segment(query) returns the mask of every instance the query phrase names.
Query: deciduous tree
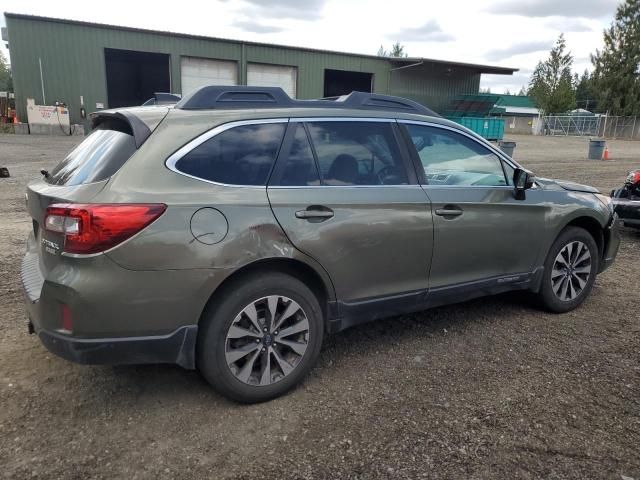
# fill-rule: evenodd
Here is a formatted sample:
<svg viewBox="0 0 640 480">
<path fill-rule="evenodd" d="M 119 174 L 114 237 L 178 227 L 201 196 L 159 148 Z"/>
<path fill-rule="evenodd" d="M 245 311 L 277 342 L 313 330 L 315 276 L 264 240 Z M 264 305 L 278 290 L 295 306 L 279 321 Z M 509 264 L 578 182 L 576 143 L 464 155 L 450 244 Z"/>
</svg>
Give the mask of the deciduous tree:
<svg viewBox="0 0 640 480">
<path fill-rule="evenodd" d="M 397 42 L 392 45 L 392 49 L 388 51 L 383 48 L 385 47 L 381 45 L 377 53 L 378 56 L 392 57 L 401 58 L 407 57 L 408 55 L 405 50 L 405 46 L 398 42 Z"/>
<path fill-rule="evenodd" d="M 0 91 L 13 91 L 13 87 L 12 80 L 11 71 L 7 61 L 2 52 L 0 52 Z"/>
</svg>

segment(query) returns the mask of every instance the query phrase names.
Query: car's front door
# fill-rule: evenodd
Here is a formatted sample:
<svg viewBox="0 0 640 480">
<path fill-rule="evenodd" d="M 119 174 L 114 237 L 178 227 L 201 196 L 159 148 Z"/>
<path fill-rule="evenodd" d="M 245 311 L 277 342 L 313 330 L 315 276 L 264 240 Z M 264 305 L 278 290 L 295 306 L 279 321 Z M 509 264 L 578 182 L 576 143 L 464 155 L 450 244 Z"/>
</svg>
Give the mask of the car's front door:
<svg viewBox="0 0 640 480">
<path fill-rule="evenodd" d="M 429 265 L 431 260 L 433 233 L 431 210 L 427 197 L 417 180 L 404 146 L 400 143 L 396 123 L 388 120 L 363 120 L 336 118 L 304 121 L 292 118 L 268 189 L 268 196 L 276 218 L 294 246 L 320 263 L 329 274 L 333 282 L 343 315 L 376 317 L 414 309 L 427 288 Z"/>
<path fill-rule="evenodd" d="M 512 284 L 525 283 L 531 279 L 540 249 L 546 214 L 551 213 L 551 207 L 543 201 L 542 191 L 536 188 L 526 191 L 526 200 L 516 200 L 513 193 L 513 167 L 486 146 L 471 136 L 448 127 L 400 121 L 409 144 L 415 146 L 414 159 L 425 175 L 421 180 L 432 205 L 435 232 L 434 239 L 434 251 L 429 280 L 431 291 L 481 288 Z"/>
</svg>

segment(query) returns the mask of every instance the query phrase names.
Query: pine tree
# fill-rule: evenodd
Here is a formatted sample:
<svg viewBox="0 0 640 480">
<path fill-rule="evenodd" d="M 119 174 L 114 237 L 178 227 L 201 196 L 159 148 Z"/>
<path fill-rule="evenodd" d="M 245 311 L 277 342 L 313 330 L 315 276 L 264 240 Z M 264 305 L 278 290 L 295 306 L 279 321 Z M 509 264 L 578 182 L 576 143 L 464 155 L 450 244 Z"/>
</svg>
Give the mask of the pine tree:
<svg viewBox="0 0 640 480">
<path fill-rule="evenodd" d="M 575 90 L 571 70 L 573 59 L 571 52 L 566 51 L 566 41 L 561 33 L 547 60 L 539 62 L 534 71 L 529 87 L 528 93 L 534 100 L 544 114 L 552 114 L 563 113 L 575 107 Z"/>
<path fill-rule="evenodd" d="M 576 103 L 578 108 L 582 108 L 591 111 L 595 111 L 598 109 L 596 99 L 596 95 L 593 88 L 593 82 L 588 70 L 585 69 L 581 77 L 575 74 L 574 81 L 576 88 Z"/>
<path fill-rule="evenodd" d="M 598 97 L 600 110 L 609 112 L 614 115 L 640 115 L 640 2 L 636 0 L 626 0 L 618 6 L 615 18 L 609 29 L 604 31 L 604 47 L 602 51 L 597 50 L 591 59 L 594 66 L 593 81 L 594 90 Z"/>
</svg>

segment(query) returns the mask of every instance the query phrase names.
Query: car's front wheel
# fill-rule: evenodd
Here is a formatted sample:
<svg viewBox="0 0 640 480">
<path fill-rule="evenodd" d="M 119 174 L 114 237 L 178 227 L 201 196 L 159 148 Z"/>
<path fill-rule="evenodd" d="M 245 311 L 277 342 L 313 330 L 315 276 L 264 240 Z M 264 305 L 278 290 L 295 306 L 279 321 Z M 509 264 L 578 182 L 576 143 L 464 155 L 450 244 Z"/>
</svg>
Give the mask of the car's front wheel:
<svg viewBox="0 0 640 480">
<path fill-rule="evenodd" d="M 317 298 L 307 286 L 296 278 L 280 273 L 271 273 L 244 279 L 224 289 L 202 319 L 198 345 L 198 368 L 209 383 L 222 394 L 237 401 L 248 403 L 264 401 L 281 395 L 300 382 L 316 362 L 320 351 L 323 335 L 323 315 Z"/>
<path fill-rule="evenodd" d="M 545 261 L 544 274 L 539 295 L 542 305 L 553 312 L 561 313 L 569 311 L 580 305 L 590 293 L 593 286 L 598 269 L 598 248 L 595 241 L 589 232 L 579 227 L 567 227 L 558 237 L 552 246 Z"/>
</svg>

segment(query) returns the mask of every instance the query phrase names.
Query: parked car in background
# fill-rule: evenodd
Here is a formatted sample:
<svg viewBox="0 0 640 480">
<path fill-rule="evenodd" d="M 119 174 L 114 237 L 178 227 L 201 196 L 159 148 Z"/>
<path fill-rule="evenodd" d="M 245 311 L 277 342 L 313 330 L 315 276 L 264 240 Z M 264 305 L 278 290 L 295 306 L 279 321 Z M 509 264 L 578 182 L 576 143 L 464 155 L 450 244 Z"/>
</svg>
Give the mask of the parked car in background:
<svg viewBox="0 0 640 480">
<path fill-rule="evenodd" d="M 545 309 L 561 313 L 575 308 L 587 298 L 597 275 L 613 263 L 620 241 L 611 198 L 588 186 L 538 178 L 476 134 L 407 99 L 357 92 L 333 100 L 293 101 L 280 88 L 210 87 L 194 91 L 172 108 L 137 108 L 102 111 L 92 115 L 95 130 L 50 173 L 28 185 L 26 205 L 34 223 L 21 271 L 31 328 L 50 351 L 79 363 L 174 363 L 199 371 L 220 393 L 244 403 L 272 399 L 298 384 L 316 363 L 325 335 L 372 320 L 511 290 L 529 290 Z"/>
<path fill-rule="evenodd" d="M 640 169 L 629 172 L 623 186 L 611 192 L 611 196 L 617 213 L 626 226 L 636 228 L 640 228 Z"/>
</svg>

